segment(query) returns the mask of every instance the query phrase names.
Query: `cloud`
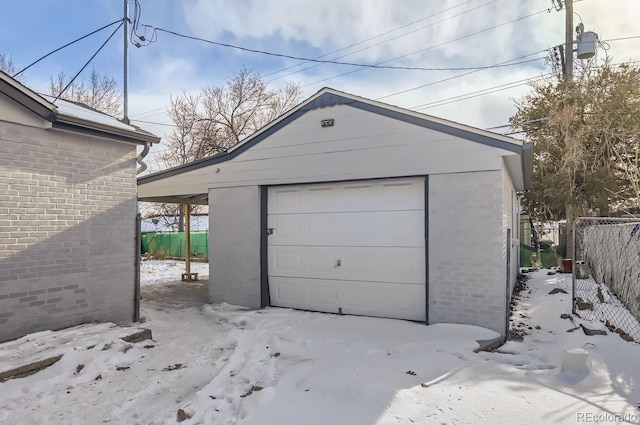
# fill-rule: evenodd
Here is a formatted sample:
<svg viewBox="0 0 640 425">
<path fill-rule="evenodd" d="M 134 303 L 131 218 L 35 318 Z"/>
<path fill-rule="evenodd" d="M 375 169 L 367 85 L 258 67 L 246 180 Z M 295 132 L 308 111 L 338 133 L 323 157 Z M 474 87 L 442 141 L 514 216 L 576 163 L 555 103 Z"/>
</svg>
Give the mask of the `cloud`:
<svg viewBox="0 0 640 425">
<path fill-rule="evenodd" d="M 463 67 L 491 65 L 539 52 L 523 60 L 545 57 L 544 50 L 564 42 L 565 12 L 556 10 L 546 1 L 441 0 L 429 2 L 410 0 L 399 2 L 383 0 L 327 2 L 311 0 L 245 0 L 231 3 L 221 0 L 189 0 L 182 3 L 182 12 L 187 28 L 184 32 L 208 39 L 270 51 L 308 57 L 313 57 L 348 47 L 344 50 L 328 57 L 350 62 L 431 67 Z M 373 99 L 406 90 L 402 95 L 386 97 L 381 101 L 409 108 L 540 75 L 550 70 L 543 60 L 510 68 L 499 68 L 481 71 L 440 83 L 432 83 L 466 72 L 356 70 L 349 66 L 304 64 L 272 75 L 268 74 L 299 63 L 298 61 L 273 58 L 185 41 L 190 56 L 181 57 L 175 50 L 152 65 L 160 74 L 152 77 L 148 86 L 156 91 L 175 93 L 185 90 L 197 90 L 205 84 L 220 84 L 243 65 L 268 75 L 265 79 L 275 85 L 297 80 L 303 86 L 305 98 L 325 85 Z M 504 124 L 515 110 L 512 99 L 522 97 L 528 90 L 526 84 L 517 87 L 422 110 L 423 112 L 480 127 Z M 576 24 L 582 19 L 587 30 L 595 30 L 604 39 L 638 34 L 634 16 L 640 16 L 640 1 L 589 0 L 575 2 Z M 640 57 L 638 40 L 612 43 L 609 52 L 617 61 Z M 193 55 L 196 48 L 207 53 Z M 149 105 L 157 101 L 150 98 Z"/>
</svg>

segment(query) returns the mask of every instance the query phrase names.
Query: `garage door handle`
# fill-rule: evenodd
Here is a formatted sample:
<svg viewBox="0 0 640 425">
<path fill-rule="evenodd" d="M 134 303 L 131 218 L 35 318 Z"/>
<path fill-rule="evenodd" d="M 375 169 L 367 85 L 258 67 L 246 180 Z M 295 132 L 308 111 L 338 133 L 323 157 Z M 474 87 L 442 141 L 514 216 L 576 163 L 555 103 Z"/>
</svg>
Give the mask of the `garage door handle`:
<svg viewBox="0 0 640 425">
<path fill-rule="evenodd" d="M 272 235 L 274 232 L 275 228 L 267 228 L 267 235 Z"/>
<path fill-rule="evenodd" d="M 340 267 L 341 265 L 341 261 L 339 258 L 336 262 L 335 268 L 336 267 Z"/>
</svg>

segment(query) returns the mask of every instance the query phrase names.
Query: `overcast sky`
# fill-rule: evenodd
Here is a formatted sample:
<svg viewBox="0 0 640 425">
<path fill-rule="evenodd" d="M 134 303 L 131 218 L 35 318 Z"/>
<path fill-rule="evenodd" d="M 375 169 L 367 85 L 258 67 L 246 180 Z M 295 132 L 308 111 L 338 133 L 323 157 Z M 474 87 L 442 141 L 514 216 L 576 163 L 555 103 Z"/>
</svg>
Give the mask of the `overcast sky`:
<svg viewBox="0 0 640 425">
<path fill-rule="evenodd" d="M 564 42 L 565 12 L 556 10 L 550 0 L 140 0 L 141 12 L 139 23 L 209 40 L 290 56 L 327 59 L 354 63 L 427 68 L 455 68 L 447 71 L 373 69 L 331 64 L 317 64 L 223 47 L 159 32 L 151 45 L 130 49 L 129 114 L 134 123 L 163 136 L 171 127 L 142 122 L 171 123 L 165 112 L 171 94 L 198 90 L 206 85 L 219 85 L 243 66 L 258 72 L 275 87 L 289 81 L 300 82 L 305 98 L 326 86 L 481 128 L 504 125 L 514 111 L 513 100 L 527 93 L 526 81 L 549 72 L 544 50 Z M 9 55 L 17 67 L 23 67 L 56 48 L 121 18 L 124 11 L 124 0 L 10 0 L 3 3 L 3 12 L 0 17 L 0 52 Z M 627 37 L 635 38 L 608 42 L 608 50 L 600 49 L 598 55 L 612 57 L 614 63 L 640 60 L 640 0 L 574 0 L 574 24 L 584 23 L 585 30 L 595 31 L 603 41 Z M 25 85 L 44 92 L 50 77 L 63 71 L 69 76 L 74 76 L 114 30 L 114 25 L 43 60 L 25 73 Z M 123 33 L 121 29 L 105 46 L 81 76 L 90 72 L 92 65 L 98 72 L 112 77 L 122 86 Z M 491 66 L 509 61 L 526 63 L 477 71 L 454 69 Z M 503 89 L 479 96 L 483 89 Z M 146 37 L 151 39 L 153 32 L 147 28 Z M 134 0 L 130 0 L 133 19 Z M 442 104 L 433 102 L 456 100 Z"/>
</svg>

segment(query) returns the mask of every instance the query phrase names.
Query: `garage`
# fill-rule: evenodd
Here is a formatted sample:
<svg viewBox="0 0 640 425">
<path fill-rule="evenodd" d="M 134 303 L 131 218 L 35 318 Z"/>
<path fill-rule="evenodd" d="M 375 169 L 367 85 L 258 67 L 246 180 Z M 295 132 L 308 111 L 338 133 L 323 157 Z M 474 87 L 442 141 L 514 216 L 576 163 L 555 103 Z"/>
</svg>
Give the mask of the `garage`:
<svg viewBox="0 0 640 425">
<path fill-rule="evenodd" d="M 426 321 L 425 274 L 425 178 L 386 179 L 320 184 L 270 187 L 268 194 L 268 279 L 271 305 L 317 311 Z"/>
<path fill-rule="evenodd" d="M 138 179 L 139 200 L 206 204 L 209 208 L 209 229 L 210 262 L 209 301 L 251 308 L 278 307 L 409 320 L 425 323 L 460 323 L 486 327 L 501 333 L 506 332 L 512 290 L 517 276 L 519 194 L 531 187 L 532 146 L 519 140 L 329 88 L 325 88 L 226 152 Z"/>
</svg>

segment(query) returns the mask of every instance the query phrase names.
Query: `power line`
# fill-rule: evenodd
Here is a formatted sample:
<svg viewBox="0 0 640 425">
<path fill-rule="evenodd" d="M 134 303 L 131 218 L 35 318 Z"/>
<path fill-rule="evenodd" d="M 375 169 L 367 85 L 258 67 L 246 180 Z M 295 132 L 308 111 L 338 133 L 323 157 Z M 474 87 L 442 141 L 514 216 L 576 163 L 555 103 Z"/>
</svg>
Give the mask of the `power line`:
<svg viewBox="0 0 640 425">
<path fill-rule="evenodd" d="M 408 89 L 403 90 L 386 95 L 378 98 L 375 100 L 379 100 L 405 93 L 427 87 L 432 86 L 444 82 L 459 78 L 478 72 L 483 71 L 480 69 L 472 71 L 449 77 L 443 79 L 428 83 Z M 518 60 L 548 51 L 548 49 L 543 50 L 526 55 L 503 62 L 504 63 L 510 62 Z M 418 105 L 417 107 L 424 106 L 422 105 Z M 535 59 L 540 60 L 541 58 Z"/>
<path fill-rule="evenodd" d="M 637 36 L 631 36 L 618 38 L 605 40 L 601 40 L 604 42 L 620 41 L 625 40 L 636 39 L 640 38 L 640 35 L 635 35 Z"/>
<path fill-rule="evenodd" d="M 152 115 L 157 115 L 160 113 L 164 113 L 162 112 L 166 110 L 166 107 L 159 107 L 161 108 L 157 108 L 143 112 L 136 114 L 133 115 L 133 117 L 141 117 L 145 115 L 154 116 Z M 154 113 L 157 112 L 160 111 L 159 113 Z"/>
<path fill-rule="evenodd" d="M 415 107 L 410 109 L 417 111 L 442 106 L 447 104 L 469 99 L 510 89 L 525 85 L 531 82 L 537 81 L 549 75 L 550 74 L 546 74 L 536 77 L 531 77 L 516 81 L 492 87 L 487 88 L 473 92 L 438 100 Z"/>
<path fill-rule="evenodd" d="M 124 24 L 124 20 L 121 20 L 120 24 L 103 43 L 98 49 L 84 65 L 75 75 L 69 82 L 65 87 L 55 98 L 53 102 L 54 104 L 58 100 L 63 93 L 69 88 L 74 81 L 82 72 L 89 64 L 102 49 L 110 40 L 115 34 Z"/>
<path fill-rule="evenodd" d="M 435 48 L 470 37 L 485 32 L 492 30 L 496 28 L 510 24 L 548 11 L 548 9 L 544 9 L 544 10 L 520 17 L 504 23 L 500 24 L 469 34 L 432 46 L 407 54 L 403 55 L 387 60 L 380 62 L 374 65 L 379 65 L 417 54 Z M 361 71 L 363 69 L 357 69 L 331 77 L 307 84 L 304 87 L 316 84 Z M 476 70 L 480 69 L 478 66 Z"/>
<path fill-rule="evenodd" d="M 468 72 L 451 77 L 450 77 L 430 83 L 397 92 L 375 99 L 378 100 L 404 93 L 434 85 L 439 83 L 448 81 L 478 72 L 483 70 L 473 70 L 475 71 Z M 603 42 L 607 42 L 640 38 L 640 35 L 634 36 L 625 37 L 614 39 L 602 40 Z M 512 59 L 517 60 L 525 58 L 540 53 L 549 51 L 549 49 L 545 49 L 531 54 Z M 413 108 L 419 108 L 427 104 L 422 104 L 424 105 L 419 105 Z M 630 62 L 632 64 L 636 62 Z M 620 65 L 619 63 L 614 65 Z"/>
<path fill-rule="evenodd" d="M 501 91 L 516 87 L 545 78 L 552 75 L 548 73 L 494 86 L 472 92 L 465 93 L 447 98 L 442 99 L 415 106 L 407 109 L 418 111 L 451 103 Z M 150 121 L 138 119 L 131 119 L 133 121 L 157 125 L 176 127 L 176 124 L 163 123 L 154 121 Z M 640 65 L 640 61 L 633 61 L 629 62 L 622 62 L 609 65 L 612 66 L 631 65 L 633 66 Z M 145 115 L 147 113 L 161 110 L 167 108 L 159 108 L 136 115 L 137 116 Z M 527 55 L 515 59 L 518 59 L 544 52 L 544 50 Z M 463 76 L 468 74 L 460 74 L 462 75 L 452 77 L 446 80 Z M 508 126 L 510 125 L 504 125 L 490 128 L 499 128 Z M 595 69 L 603 67 L 601 66 L 596 66 Z M 384 96 L 376 99 L 377 100 L 384 98 Z M 434 82 L 434 84 L 439 82 Z"/>
<path fill-rule="evenodd" d="M 443 106 L 444 105 L 485 95 L 518 87 L 534 82 L 538 81 L 553 75 L 548 73 L 537 76 L 496 86 L 473 92 L 447 98 L 413 107 L 410 109 L 418 111 L 435 107 Z M 640 61 L 635 61 L 631 62 L 624 62 L 609 65 L 614 66 L 629 65 L 636 66 L 636 64 L 640 64 Z M 595 66 L 594 69 L 602 68 L 604 66 Z"/>
<path fill-rule="evenodd" d="M 480 90 L 446 98 L 409 108 L 411 110 L 418 111 L 435 107 L 442 106 L 446 104 L 460 101 L 514 88 L 524 85 L 528 83 L 537 81 L 550 76 L 552 74 L 543 74 L 541 75 L 506 83 L 496 86 L 490 87 Z M 175 124 L 164 123 L 151 121 L 133 119 L 132 121 L 140 122 L 150 124 L 172 127 L 176 127 Z M 640 64 L 640 61 L 635 61 L 633 62 L 624 62 L 615 64 L 611 64 L 611 66 L 619 66 L 625 64 Z M 503 125 L 485 128 L 487 130 L 503 128 L 512 126 L 511 124 Z M 507 134 L 516 134 L 517 132 Z M 595 67 L 596 68 L 600 68 L 603 66 Z"/>
<path fill-rule="evenodd" d="M 476 70 L 500 67 L 505 67 L 518 65 L 521 63 L 517 63 L 498 65 L 466 67 L 443 67 L 435 68 L 381 65 L 381 64 L 398 59 L 396 58 L 376 64 L 366 64 L 316 59 L 271 52 L 218 42 L 184 34 L 162 28 L 145 25 L 147 27 L 153 28 L 153 30 L 166 33 L 183 38 L 199 41 L 215 45 L 239 50 L 271 56 L 318 63 L 351 66 L 361 68 L 386 69 L 403 70 L 436 71 Z M 531 61 L 525 61 L 524 63 Z"/>
<path fill-rule="evenodd" d="M 94 34 L 115 24 L 124 20 L 120 19 L 113 22 L 95 30 L 81 37 L 58 48 L 52 51 L 41 57 L 26 67 L 12 75 L 13 78 L 22 73 L 39 62 L 51 55 L 77 42 Z"/>
<path fill-rule="evenodd" d="M 407 27 L 445 12 L 456 8 L 469 3 L 476 0 L 468 0 L 463 3 L 448 8 L 436 13 L 419 19 L 401 26 L 358 42 L 352 44 L 328 53 L 315 57 L 315 59 L 319 59 L 337 53 L 383 36 Z M 263 76 L 266 77 L 303 65 L 306 62 L 302 62 L 273 72 Z M 272 81 L 282 77 L 278 77 L 270 81 Z"/>
<path fill-rule="evenodd" d="M 435 105 L 442 102 L 450 103 L 484 95 L 513 88 L 541 78 L 542 77 L 532 77 L 488 88 L 474 92 L 463 94 L 449 98 L 443 99 L 425 104 L 416 107 L 410 108 L 410 110 L 419 111 L 419 110 L 442 105 Z M 178 127 L 174 124 L 136 119 L 132 119 L 132 121 L 156 125 L 171 127 Z"/>
<path fill-rule="evenodd" d="M 358 53 L 371 48 L 397 39 L 412 34 L 416 32 L 462 15 L 496 2 L 498 0 L 493 0 L 476 7 L 446 18 L 441 20 L 394 37 L 357 50 L 334 58 L 334 60 Z M 323 57 L 355 46 L 395 31 L 398 29 L 396 29 L 357 43 L 351 45 L 328 54 L 319 57 Z M 323 64 L 316 64 L 287 74 L 270 80 L 269 82 L 320 66 Z M 435 16 L 451 9 L 461 6 L 461 4 L 444 10 L 399 28 L 400 29 L 433 16 Z M 303 64 L 297 64 L 285 69 L 289 69 Z M 462 4 L 464 4 L 470 3 L 468 1 Z"/>
<path fill-rule="evenodd" d="M 136 119 L 131 119 L 131 121 L 139 122 L 144 123 L 158 125 L 173 127 L 178 127 L 174 124 L 164 123 L 151 121 Z"/>
</svg>

